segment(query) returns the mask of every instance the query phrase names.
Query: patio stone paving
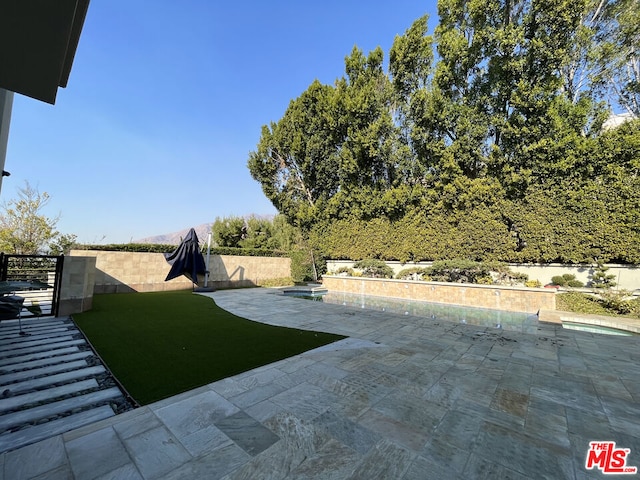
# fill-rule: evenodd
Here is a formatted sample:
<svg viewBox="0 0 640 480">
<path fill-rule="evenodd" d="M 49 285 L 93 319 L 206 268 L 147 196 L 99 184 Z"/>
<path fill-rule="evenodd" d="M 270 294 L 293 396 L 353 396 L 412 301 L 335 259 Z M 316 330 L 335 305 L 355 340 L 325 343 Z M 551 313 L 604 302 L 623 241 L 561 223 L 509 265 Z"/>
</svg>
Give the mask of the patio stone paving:
<svg viewBox="0 0 640 480">
<path fill-rule="evenodd" d="M 348 336 L 345 340 L 261 367 L 0 455 L 1 479 L 69 478 L 194 479 L 425 479 L 580 479 L 607 478 L 598 470 L 584 469 L 589 441 L 615 441 L 619 448 L 630 448 L 626 466 L 640 466 L 640 337 L 623 337 L 564 330 L 559 325 L 539 324 L 533 334 L 357 309 L 285 297 L 273 289 L 244 289 L 208 293 L 221 307 L 243 317 L 275 325 L 332 332 Z"/>
</svg>

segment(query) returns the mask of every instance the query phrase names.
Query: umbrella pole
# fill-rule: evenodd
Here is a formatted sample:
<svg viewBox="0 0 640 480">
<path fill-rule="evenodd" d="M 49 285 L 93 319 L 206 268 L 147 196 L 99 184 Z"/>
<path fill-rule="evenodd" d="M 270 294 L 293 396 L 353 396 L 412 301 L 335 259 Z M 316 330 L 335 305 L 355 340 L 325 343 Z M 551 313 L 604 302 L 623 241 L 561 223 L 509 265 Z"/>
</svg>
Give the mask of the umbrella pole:
<svg viewBox="0 0 640 480">
<path fill-rule="evenodd" d="M 19 335 L 24 336 L 29 336 L 30 334 L 24 331 L 23 330 L 21 324 L 21 312 L 22 308 L 21 307 L 18 313 L 19 327 Z"/>
<path fill-rule="evenodd" d="M 195 288 L 195 292 L 212 292 L 216 289 L 208 286 L 210 273 L 209 269 L 210 263 L 210 255 L 211 241 L 212 235 L 209 231 L 207 244 L 208 244 L 207 250 L 205 274 L 203 287 L 199 287 Z"/>
<path fill-rule="evenodd" d="M 208 234 L 207 248 L 206 267 L 204 286 L 206 289 L 208 286 L 210 261 L 210 257 L 211 239 L 212 235 L 210 231 Z"/>
</svg>

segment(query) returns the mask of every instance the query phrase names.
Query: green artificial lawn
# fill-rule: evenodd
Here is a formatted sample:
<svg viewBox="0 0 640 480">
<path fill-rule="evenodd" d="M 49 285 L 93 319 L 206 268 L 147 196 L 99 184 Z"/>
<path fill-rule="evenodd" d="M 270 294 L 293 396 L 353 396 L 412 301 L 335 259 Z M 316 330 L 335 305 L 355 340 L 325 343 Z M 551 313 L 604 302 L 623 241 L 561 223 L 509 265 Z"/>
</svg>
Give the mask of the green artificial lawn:
<svg viewBox="0 0 640 480">
<path fill-rule="evenodd" d="M 144 405 L 208 383 L 270 363 L 345 338 L 338 335 L 265 325 L 238 317 L 218 307 L 212 299 L 186 291 L 153 293 L 107 294 L 94 296 L 92 310 L 74 316 L 75 321 L 117 378 L 137 402 Z"/>
</svg>

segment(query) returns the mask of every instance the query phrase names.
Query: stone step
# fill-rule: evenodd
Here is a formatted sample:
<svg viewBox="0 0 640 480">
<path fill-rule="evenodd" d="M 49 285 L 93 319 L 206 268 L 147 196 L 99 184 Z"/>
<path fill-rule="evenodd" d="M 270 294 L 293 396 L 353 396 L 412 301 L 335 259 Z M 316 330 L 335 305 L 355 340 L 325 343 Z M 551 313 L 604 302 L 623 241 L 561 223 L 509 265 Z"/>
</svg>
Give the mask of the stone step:
<svg viewBox="0 0 640 480">
<path fill-rule="evenodd" d="M 106 372 L 106 369 L 101 365 L 99 366 L 95 366 L 47 376 L 35 379 L 26 380 L 22 382 L 16 383 L 5 387 L 0 390 L 8 389 L 12 395 L 22 392 L 44 388 L 49 385 L 68 382 L 83 378 L 97 375 Z"/>
<path fill-rule="evenodd" d="M 42 317 L 35 318 L 33 317 L 22 320 L 23 325 L 35 325 L 51 323 L 55 322 L 64 323 L 70 323 L 68 319 L 66 318 L 47 316 L 40 316 Z M 2 323 L 1 323 L 3 330 L 10 327 L 15 325 L 17 327 L 19 323 L 17 317 L 16 319 L 2 320 Z"/>
<path fill-rule="evenodd" d="M 22 322 L 22 330 L 28 332 L 32 335 L 44 332 L 51 332 L 62 329 L 75 329 L 75 325 L 68 323 L 58 322 L 60 323 L 41 323 L 37 325 L 25 325 L 26 322 Z M 15 339 L 15 334 L 20 332 L 20 324 L 18 323 L 8 328 L 2 328 L 2 336 L 0 336 L 0 342 L 7 340 Z"/>
<path fill-rule="evenodd" d="M 4 344 L 10 343 L 14 343 L 18 341 L 25 341 L 30 340 L 32 336 L 39 335 L 52 329 L 52 328 L 43 326 L 41 327 L 33 327 L 25 328 L 23 325 L 22 330 L 30 335 L 20 335 L 20 330 L 16 325 L 16 328 L 8 329 L 4 328 L 2 331 L 2 336 L 0 337 L 0 341 Z M 64 325 L 60 325 L 59 327 L 53 328 L 53 330 L 66 329 L 68 333 L 72 333 L 68 326 Z"/>
<path fill-rule="evenodd" d="M 75 323 L 68 319 L 51 317 L 45 317 L 35 318 L 31 317 L 22 320 L 23 329 L 26 325 L 27 328 L 35 328 L 43 326 L 54 325 L 67 325 L 75 327 Z M 15 325 L 17 326 L 18 321 Z"/>
<path fill-rule="evenodd" d="M 0 369 L 5 369 L 7 365 L 18 364 L 16 363 L 27 362 L 43 358 L 55 357 L 55 356 L 78 352 L 79 350 L 77 346 L 70 346 L 72 347 L 61 348 L 53 350 L 47 350 L 25 355 L 3 358 L 5 359 L 0 359 Z"/>
<path fill-rule="evenodd" d="M 21 353 L 24 349 L 28 348 L 45 349 L 52 348 L 51 345 L 62 342 L 66 341 L 70 341 L 74 338 L 70 335 L 63 336 L 57 337 L 54 339 L 43 339 L 35 341 L 28 341 L 15 346 L 4 346 L 0 353 L 3 357 L 11 355 L 16 354 L 16 352 Z"/>
<path fill-rule="evenodd" d="M 67 322 L 54 322 L 34 324 L 27 324 L 26 320 L 23 325 L 23 330 L 27 330 L 31 333 L 45 331 L 58 328 L 75 328 L 74 324 Z M 17 333 L 19 333 L 19 325 L 17 322 L 15 325 L 9 326 L 4 326 L 0 335 L 0 340 L 13 336 Z"/>
<path fill-rule="evenodd" d="M 0 386 L 6 385 L 10 387 L 10 384 L 22 381 L 32 377 L 36 377 L 49 375 L 69 370 L 81 369 L 87 366 L 86 360 L 78 360 L 76 361 L 68 362 L 61 364 L 48 366 L 10 374 L 0 375 Z"/>
<path fill-rule="evenodd" d="M 0 357 L 9 357 L 17 355 L 21 355 L 39 352 L 46 352 L 50 351 L 53 352 L 57 349 L 75 345 L 87 344 L 84 339 L 71 339 L 69 340 L 60 341 L 53 344 L 48 344 L 12 350 L 8 352 L 0 351 Z"/>
<path fill-rule="evenodd" d="M 74 332 L 74 330 L 69 328 L 67 325 L 62 325 L 55 327 L 43 327 L 24 329 L 23 330 L 31 335 L 23 336 L 19 336 L 19 331 L 17 328 L 15 331 L 8 334 L 4 332 L 5 334 L 0 337 L 0 340 L 3 344 L 8 343 L 12 340 L 15 342 L 17 340 L 29 340 L 34 336 L 38 336 L 43 335 L 49 332 L 64 331 L 68 332 L 70 334 Z"/>
<path fill-rule="evenodd" d="M 75 334 L 77 332 L 71 331 L 67 328 L 57 328 L 54 332 L 48 333 L 43 333 L 37 335 L 24 330 L 30 334 L 25 336 L 18 335 L 13 338 L 8 338 L 0 341 L 0 347 L 5 348 L 20 348 L 23 346 L 28 347 L 34 345 L 40 345 L 43 343 L 53 343 L 60 337 L 71 335 Z"/>
<path fill-rule="evenodd" d="M 0 452 L 11 450 L 34 443 L 71 430 L 111 417 L 115 415 L 111 407 L 106 405 L 85 411 L 39 425 L 23 429 L 12 433 L 8 433 L 0 435 Z"/>
<path fill-rule="evenodd" d="M 52 325 L 61 324 L 72 325 L 76 325 L 68 319 L 63 318 L 47 317 L 40 317 L 38 318 L 32 317 L 22 319 L 22 325 L 31 327 L 33 326 Z M 2 323 L 3 329 L 13 327 L 18 327 L 20 322 L 16 319 L 9 320 L 3 320 Z"/>
<path fill-rule="evenodd" d="M 95 389 L 100 387 L 95 379 L 88 379 L 67 384 L 57 387 L 53 387 L 46 389 L 6 398 L 0 399 L 0 412 L 16 409 L 26 405 L 52 400 L 56 398 L 77 393 L 86 390 Z"/>
<path fill-rule="evenodd" d="M 44 419 L 56 415 L 91 406 L 91 405 L 103 403 L 111 399 L 123 396 L 118 388 L 113 387 L 111 388 L 73 397 L 32 408 L 18 411 L 10 413 L 0 416 L 0 432 L 4 432 L 14 427 Z"/>
<path fill-rule="evenodd" d="M 82 359 L 93 355 L 92 351 L 83 351 L 81 352 L 64 355 L 51 356 L 41 359 L 24 362 L 19 362 L 3 366 L 0 370 L 0 376 L 9 372 L 17 370 L 32 369 L 43 366 L 57 364 Z"/>
</svg>

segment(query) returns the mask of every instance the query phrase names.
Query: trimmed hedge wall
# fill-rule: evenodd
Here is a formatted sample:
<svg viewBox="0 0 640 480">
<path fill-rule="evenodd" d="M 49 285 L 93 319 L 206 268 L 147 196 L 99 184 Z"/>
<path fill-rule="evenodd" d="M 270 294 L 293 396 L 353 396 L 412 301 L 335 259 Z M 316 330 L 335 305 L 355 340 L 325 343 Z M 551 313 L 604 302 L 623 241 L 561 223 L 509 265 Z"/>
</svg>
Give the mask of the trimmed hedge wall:
<svg viewBox="0 0 640 480">
<path fill-rule="evenodd" d="M 129 244 L 84 245 L 78 245 L 73 249 L 84 250 L 111 251 L 138 252 L 165 253 L 172 253 L 177 247 L 177 245 L 159 244 L 143 244 L 131 243 Z M 218 255 L 253 256 L 278 257 L 290 257 L 289 252 L 275 251 L 264 249 L 234 248 L 232 247 L 216 247 L 211 249 L 211 254 Z"/>
</svg>

